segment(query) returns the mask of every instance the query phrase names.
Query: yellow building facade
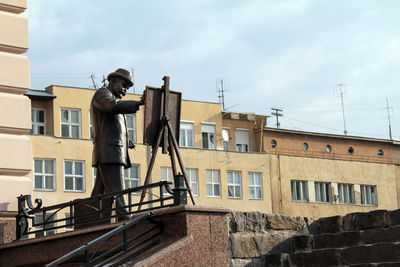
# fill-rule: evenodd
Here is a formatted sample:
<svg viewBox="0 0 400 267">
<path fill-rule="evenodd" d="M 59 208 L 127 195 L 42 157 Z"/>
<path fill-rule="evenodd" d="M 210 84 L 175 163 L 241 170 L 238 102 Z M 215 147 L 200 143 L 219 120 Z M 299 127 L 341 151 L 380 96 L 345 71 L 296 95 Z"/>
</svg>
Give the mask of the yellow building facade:
<svg viewBox="0 0 400 267">
<path fill-rule="evenodd" d="M 236 210 L 318 217 L 377 209 L 395 209 L 399 207 L 398 145 L 392 141 L 366 138 L 312 133 L 266 128 L 267 116 L 221 111 L 221 105 L 217 103 L 183 100 L 181 112 L 180 149 L 197 205 L 220 206 Z M 92 146 L 89 108 L 91 99 L 95 91 L 90 89 L 58 86 L 50 86 L 44 91 L 29 91 L 33 115 L 31 135 L 34 167 L 30 176 L 33 183 L 33 197 L 42 199 L 45 206 L 81 198 L 89 197 L 94 183 L 95 173 L 91 165 Z M 136 145 L 135 149 L 129 151 L 133 167 L 126 171 L 125 185 L 129 187 L 143 185 L 151 155 L 150 147 L 143 145 L 143 109 L 134 114 L 126 115 L 129 137 Z M 169 156 L 158 152 L 150 181 L 173 180 Z M 139 100 L 139 95 L 127 94 L 125 100 Z"/>
</svg>

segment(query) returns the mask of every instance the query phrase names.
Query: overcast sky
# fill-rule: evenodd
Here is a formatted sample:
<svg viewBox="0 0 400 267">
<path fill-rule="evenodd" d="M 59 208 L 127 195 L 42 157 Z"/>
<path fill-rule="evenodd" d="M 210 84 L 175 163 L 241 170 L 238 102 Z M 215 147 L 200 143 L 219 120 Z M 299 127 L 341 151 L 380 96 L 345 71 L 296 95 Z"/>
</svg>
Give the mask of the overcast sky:
<svg viewBox="0 0 400 267">
<path fill-rule="evenodd" d="M 170 76 L 171 90 L 182 91 L 184 99 L 218 102 L 217 79 L 222 78 L 225 90 L 225 107 L 232 111 L 270 115 L 272 106 L 283 109 L 283 115 L 280 119 L 282 128 L 339 134 L 343 134 L 344 127 L 341 100 L 337 84 L 342 84 L 346 128 L 349 135 L 366 136 L 389 139 L 386 97 L 389 101 L 393 138 L 400 139 L 400 37 L 399 33 L 400 17 L 400 1 L 372 1 L 368 0 L 350 1 L 305 0 L 253 1 L 228 0 L 180 1 L 160 0 L 156 1 L 100 0 L 29 0 L 26 15 L 29 21 L 30 48 L 27 54 L 31 62 L 31 89 L 43 89 L 51 84 L 94 88 L 90 76 L 94 73 L 96 84 L 101 85 L 102 77 L 120 67 L 134 70 L 135 92 L 141 94 L 146 85 L 161 87 L 164 74 Z M 273 117 L 267 121 L 273 128 L 276 122 Z"/>
</svg>

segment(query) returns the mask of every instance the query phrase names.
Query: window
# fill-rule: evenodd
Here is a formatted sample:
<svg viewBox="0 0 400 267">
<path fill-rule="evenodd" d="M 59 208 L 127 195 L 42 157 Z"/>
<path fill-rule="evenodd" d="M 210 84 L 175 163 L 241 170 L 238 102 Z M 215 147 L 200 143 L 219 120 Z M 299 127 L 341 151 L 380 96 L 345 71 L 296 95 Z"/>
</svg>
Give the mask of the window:
<svg viewBox="0 0 400 267">
<path fill-rule="evenodd" d="M 131 142 L 136 143 L 136 118 L 135 114 L 127 114 L 125 115 L 126 121 L 128 136 L 128 138 Z"/>
<path fill-rule="evenodd" d="M 172 185 L 170 187 L 172 190 L 174 187 L 174 181 L 172 169 L 171 167 L 161 167 L 161 181 L 172 181 Z M 169 194 L 168 192 L 164 191 L 163 192 L 163 194 Z M 165 190 L 164 188 L 162 189 Z"/>
<path fill-rule="evenodd" d="M 179 145 L 182 147 L 194 147 L 194 124 L 189 122 L 181 122 L 180 124 L 180 128 Z"/>
<path fill-rule="evenodd" d="M 62 137 L 76 138 L 80 138 L 81 137 L 81 133 L 80 126 L 81 128 L 80 115 L 80 110 L 72 109 L 61 109 L 61 133 Z"/>
<path fill-rule="evenodd" d="M 190 185 L 192 192 L 193 196 L 197 196 L 199 195 L 198 180 L 198 169 L 188 168 L 187 167 L 186 172 L 188 176 L 189 177 L 187 177 L 189 181 L 188 181 Z"/>
<path fill-rule="evenodd" d="M 55 164 L 55 160 L 49 159 L 35 159 L 34 162 L 34 188 L 37 190 L 55 190 L 55 170 L 54 166 Z"/>
<path fill-rule="evenodd" d="M 384 157 L 384 153 L 383 150 L 379 149 L 378 152 L 378 157 Z"/>
<path fill-rule="evenodd" d="M 66 191 L 73 191 L 84 192 L 85 188 L 84 187 L 84 162 L 82 161 L 78 161 L 66 160 L 64 162 L 65 190 Z"/>
<path fill-rule="evenodd" d="M 90 139 L 93 139 L 94 135 L 93 137 L 93 129 L 91 115 L 89 111 L 89 129 Z"/>
<path fill-rule="evenodd" d="M 236 129 L 235 132 L 236 147 L 236 151 L 244 152 L 248 152 L 249 150 L 249 131 L 247 130 L 240 130 Z"/>
<path fill-rule="evenodd" d="M 125 169 L 125 189 L 131 188 L 138 187 L 140 186 L 139 165 L 133 164 L 132 164 L 131 168 L 127 169 Z M 136 192 L 134 193 L 138 193 L 140 192 Z"/>
<path fill-rule="evenodd" d="M 229 144 L 230 137 L 229 132 L 229 128 L 223 128 L 222 130 L 223 144 L 223 148 L 225 151 L 229 151 L 230 149 L 230 142 Z"/>
<path fill-rule="evenodd" d="M 331 151 L 332 153 L 332 147 L 330 145 L 326 145 L 326 152 L 330 153 Z"/>
<path fill-rule="evenodd" d="M 349 147 L 348 149 L 348 153 L 351 154 L 355 153 L 354 152 L 354 148 L 353 147 Z"/>
<path fill-rule="evenodd" d="M 308 143 L 304 142 L 303 145 L 303 150 L 307 151 L 309 148 L 309 147 Z"/>
<path fill-rule="evenodd" d="M 92 172 L 93 182 L 93 186 L 95 184 L 97 175 L 97 167 L 92 167 Z"/>
<path fill-rule="evenodd" d="M 320 182 L 315 182 L 315 198 L 317 202 L 331 202 L 332 200 L 331 189 L 331 185 L 330 183 Z"/>
<path fill-rule="evenodd" d="M 364 205 L 369 205 L 376 206 L 377 204 L 377 199 L 376 186 L 365 185 L 361 185 L 361 204 Z"/>
<path fill-rule="evenodd" d="M 228 197 L 231 198 L 240 198 L 242 197 L 241 180 L 241 172 L 237 171 L 229 171 L 227 172 L 228 180 Z"/>
<path fill-rule="evenodd" d="M 202 138 L 203 148 L 210 149 L 215 149 L 216 147 L 216 137 L 215 139 L 216 133 L 216 127 L 215 125 L 207 124 L 202 124 Z"/>
<path fill-rule="evenodd" d="M 300 181 L 292 180 L 291 182 L 292 196 L 292 200 L 295 201 L 305 201 L 305 202 L 309 201 L 308 194 L 308 182 L 306 181 Z"/>
<path fill-rule="evenodd" d="M 56 216 L 55 214 L 51 215 L 47 215 L 46 213 L 45 219 L 46 218 L 45 222 L 43 219 L 43 215 L 41 214 L 36 214 L 34 218 L 34 222 L 36 230 L 46 229 L 51 228 L 56 226 L 56 223 L 52 222 L 56 220 Z M 49 230 L 42 232 L 35 233 L 35 237 L 39 237 L 51 235 L 56 233 L 56 229 L 51 229 L 53 230 Z M 44 226 L 43 224 L 44 222 L 45 224 Z M 38 224 L 42 224 L 42 225 L 38 225 Z"/>
<path fill-rule="evenodd" d="M 249 188 L 249 198 L 252 199 L 262 199 L 262 184 L 261 173 L 251 172 L 249 172 L 248 176 L 249 182 L 248 180 Z"/>
<path fill-rule="evenodd" d="M 277 146 L 277 141 L 273 139 L 272 141 L 271 139 L 271 146 L 272 148 L 276 148 Z"/>
<path fill-rule="evenodd" d="M 338 184 L 339 199 L 339 203 L 350 204 L 354 204 L 354 185 L 350 184 Z"/>
<path fill-rule="evenodd" d="M 31 134 L 44 135 L 46 134 L 45 119 L 45 110 L 43 109 L 32 108 L 31 114 L 32 124 L 32 128 L 30 132 Z"/>
<path fill-rule="evenodd" d="M 71 214 L 69 213 L 65 213 L 65 225 L 66 225 L 65 227 L 66 231 L 70 231 L 74 230 L 74 225 L 73 227 L 74 221 L 74 220 L 75 219 L 71 218 Z"/>
<path fill-rule="evenodd" d="M 218 170 L 206 170 L 206 180 L 207 196 L 210 197 L 219 197 L 221 196 L 220 187 L 220 171 Z"/>
</svg>

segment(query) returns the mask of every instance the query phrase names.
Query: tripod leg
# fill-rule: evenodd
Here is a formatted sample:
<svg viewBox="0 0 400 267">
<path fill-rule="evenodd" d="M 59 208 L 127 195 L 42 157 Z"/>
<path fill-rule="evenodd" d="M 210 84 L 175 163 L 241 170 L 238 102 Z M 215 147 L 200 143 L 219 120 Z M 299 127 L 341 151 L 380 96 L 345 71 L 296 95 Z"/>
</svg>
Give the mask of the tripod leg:
<svg viewBox="0 0 400 267">
<path fill-rule="evenodd" d="M 152 150 L 152 156 L 150 162 L 149 167 L 147 171 L 145 180 L 143 185 L 147 185 L 149 182 L 150 177 L 152 170 L 154 166 L 155 161 L 159 145 L 160 145 L 162 134 L 165 130 L 165 124 L 160 130 L 157 137 L 157 141 L 155 145 Z M 138 211 L 141 209 L 142 203 L 144 199 L 147 192 L 147 189 L 146 189 L 141 192 L 140 203 L 139 201 Z"/>
<path fill-rule="evenodd" d="M 194 200 L 191 188 L 187 178 L 186 170 L 184 166 L 182 158 L 179 151 L 179 147 L 176 140 L 171 126 L 169 122 L 170 121 L 167 121 L 167 125 L 170 133 L 172 143 L 177 156 L 178 160 L 179 163 L 184 176 L 185 182 L 186 185 L 192 201 L 193 205 L 196 205 Z"/>
</svg>

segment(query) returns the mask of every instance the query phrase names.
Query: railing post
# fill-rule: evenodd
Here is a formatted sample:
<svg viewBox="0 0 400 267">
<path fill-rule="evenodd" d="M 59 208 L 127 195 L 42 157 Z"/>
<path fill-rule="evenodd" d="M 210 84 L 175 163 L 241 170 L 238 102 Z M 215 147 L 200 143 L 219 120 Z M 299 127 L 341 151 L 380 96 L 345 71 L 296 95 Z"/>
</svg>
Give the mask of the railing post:
<svg viewBox="0 0 400 267">
<path fill-rule="evenodd" d="M 25 210 L 26 209 L 25 202 L 25 196 L 24 196 L 21 194 L 18 198 L 17 196 L 18 202 L 18 213 L 16 216 L 16 240 L 20 240 L 22 237 L 26 232 L 28 228 L 28 221 L 26 217 Z"/>
<path fill-rule="evenodd" d="M 184 176 L 180 173 L 175 176 L 174 177 L 174 184 L 175 186 L 173 190 L 172 188 L 174 199 L 174 205 L 186 205 L 187 203 L 187 190 L 188 190 L 185 186 Z"/>
</svg>

